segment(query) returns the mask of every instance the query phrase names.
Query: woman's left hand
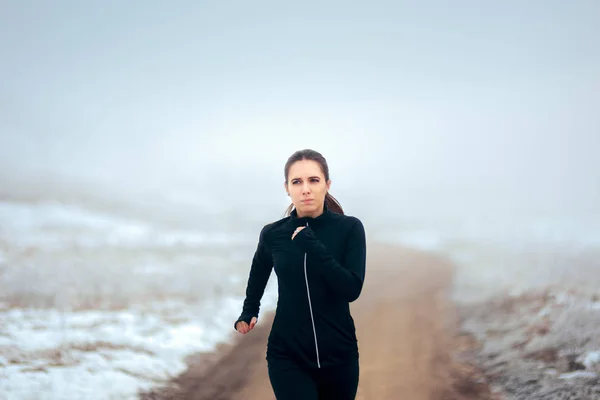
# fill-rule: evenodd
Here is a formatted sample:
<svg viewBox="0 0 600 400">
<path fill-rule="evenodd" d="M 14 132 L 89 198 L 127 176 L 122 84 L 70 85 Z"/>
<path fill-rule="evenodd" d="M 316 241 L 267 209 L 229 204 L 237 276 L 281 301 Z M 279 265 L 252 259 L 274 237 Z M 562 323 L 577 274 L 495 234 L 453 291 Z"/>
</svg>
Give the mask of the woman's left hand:
<svg viewBox="0 0 600 400">
<path fill-rule="evenodd" d="M 301 226 L 297 228 L 294 232 L 291 238 L 293 240 L 298 233 L 306 227 L 303 226 Z"/>
</svg>

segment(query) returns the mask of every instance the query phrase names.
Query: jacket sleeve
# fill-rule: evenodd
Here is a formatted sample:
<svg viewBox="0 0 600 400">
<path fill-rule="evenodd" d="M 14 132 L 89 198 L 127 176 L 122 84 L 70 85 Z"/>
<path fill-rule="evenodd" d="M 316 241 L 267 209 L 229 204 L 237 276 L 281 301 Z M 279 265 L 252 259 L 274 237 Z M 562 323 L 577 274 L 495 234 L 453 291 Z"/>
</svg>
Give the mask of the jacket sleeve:
<svg viewBox="0 0 600 400">
<path fill-rule="evenodd" d="M 243 305 L 242 312 L 238 319 L 234 322 L 234 329 L 239 321 L 244 321 L 250 324 L 252 317 L 258 317 L 261 301 L 268 281 L 273 268 L 272 257 L 266 243 L 265 237 L 266 225 L 260 232 L 258 245 L 253 257 L 252 261 L 246 289 L 246 296 Z"/>
<path fill-rule="evenodd" d="M 351 228 L 347 239 L 343 265 L 335 259 L 318 239 L 309 227 L 305 228 L 297 234 L 294 240 L 302 249 L 314 257 L 318 257 L 319 265 L 318 271 L 333 290 L 336 293 L 348 302 L 354 302 L 360 295 L 364 282 L 366 267 L 366 239 L 364 226 L 360 220 L 356 219 Z"/>
</svg>

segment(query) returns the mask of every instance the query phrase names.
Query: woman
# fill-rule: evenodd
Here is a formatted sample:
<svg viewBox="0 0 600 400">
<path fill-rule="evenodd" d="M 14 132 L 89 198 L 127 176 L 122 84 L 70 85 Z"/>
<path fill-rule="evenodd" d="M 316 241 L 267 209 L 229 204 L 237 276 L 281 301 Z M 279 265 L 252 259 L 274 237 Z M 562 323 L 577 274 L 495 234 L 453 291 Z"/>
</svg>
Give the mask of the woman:
<svg viewBox="0 0 600 400">
<path fill-rule="evenodd" d="M 276 313 L 268 341 L 266 356 L 271 384 L 277 400 L 355 399 L 359 377 L 359 356 L 354 322 L 348 305 L 360 296 L 365 276 L 366 252 L 365 229 L 357 217 L 345 216 L 339 203 L 329 194 L 330 182 L 327 162 L 321 154 L 313 150 L 301 150 L 291 155 L 285 166 L 285 189 L 292 202 L 286 213 L 287 217 L 265 226 L 260 233 L 257 249 L 252 260 L 242 312 L 234 326 L 239 333 L 246 334 L 254 328 L 257 321 L 261 299 L 273 267 L 278 280 L 278 299 Z"/>
</svg>

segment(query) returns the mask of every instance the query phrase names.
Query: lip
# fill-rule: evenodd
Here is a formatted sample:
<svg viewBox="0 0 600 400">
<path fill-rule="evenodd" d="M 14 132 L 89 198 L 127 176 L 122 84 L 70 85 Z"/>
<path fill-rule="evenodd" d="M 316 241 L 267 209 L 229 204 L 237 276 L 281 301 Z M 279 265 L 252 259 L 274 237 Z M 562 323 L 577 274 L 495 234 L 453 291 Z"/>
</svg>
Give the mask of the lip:
<svg viewBox="0 0 600 400">
<path fill-rule="evenodd" d="M 300 202 L 305 203 L 311 203 L 315 201 L 311 199 L 305 199 L 307 200 L 303 200 Z"/>
</svg>

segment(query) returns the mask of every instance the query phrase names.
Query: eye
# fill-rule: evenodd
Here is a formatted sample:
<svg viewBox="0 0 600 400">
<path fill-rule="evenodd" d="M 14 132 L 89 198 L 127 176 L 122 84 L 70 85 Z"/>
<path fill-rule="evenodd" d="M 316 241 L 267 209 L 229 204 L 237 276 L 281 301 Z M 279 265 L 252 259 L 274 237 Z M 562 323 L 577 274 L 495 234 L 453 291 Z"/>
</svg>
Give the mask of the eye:
<svg viewBox="0 0 600 400">
<path fill-rule="evenodd" d="M 320 181 L 318 178 L 313 178 L 312 177 L 311 182 L 316 183 Z"/>
<path fill-rule="evenodd" d="M 292 183 L 294 185 L 300 182 L 298 181 L 300 180 L 293 180 Z"/>
</svg>

